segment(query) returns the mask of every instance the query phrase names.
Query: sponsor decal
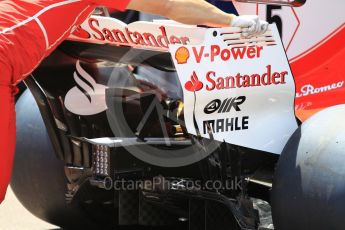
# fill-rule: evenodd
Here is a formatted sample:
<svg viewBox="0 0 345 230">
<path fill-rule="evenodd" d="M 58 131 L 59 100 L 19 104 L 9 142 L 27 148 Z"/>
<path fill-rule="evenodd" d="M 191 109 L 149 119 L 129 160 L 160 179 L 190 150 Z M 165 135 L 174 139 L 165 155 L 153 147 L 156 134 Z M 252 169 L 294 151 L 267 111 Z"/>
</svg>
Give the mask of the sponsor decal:
<svg viewBox="0 0 345 230">
<path fill-rule="evenodd" d="M 260 58 L 262 50 L 265 49 L 261 46 L 249 47 L 247 46 L 235 48 L 222 48 L 218 45 L 213 44 L 213 45 L 207 47 L 203 46 L 197 47 L 192 47 L 193 55 L 193 56 L 198 64 L 199 63 L 205 58 L 209 59 L 210 62 L 213 62 L 217 60 L 226 61 L 243 59 L 247 58 L 249 59 Z"/>
<path fill-rule="evenodd" d="M 202 89 L 203 88 L 203 84 L 198 78 L 195 72 L 194 71 L 191 77 L 191 80 L 186 82 L 185 85 L 185 89 L 192 92 L 198 91 Z"/>
<path fill-rule="evenodd" d="M 181 47 L 179 48 L 178 48 L 175 54 L 175 58 L 178 64 L 186 64 L 190 56 L 189 51 L 186 47 Z"/>
<path fill-rule="evenodd" d="M 230 32 L 223 28 L 219 29 L 208 29 L 205 40 L 201 45 L 171 45 L 170 49 L 180 81 L 184 87 L 184 115 L 186 127 L 189 133 L 207 138 L 273 153 L 280 154 L 288 139 L 297 127 L 294 110 L 295 87 L 293 77 L 282 45 L 279 41 L 279 34 L 275 26 L 271 24 L 268 34 L 249 39 L 242 39 L 239 33 L 233 28 L 229 28 Z M 190 56 L 185 64 L 185 59 L 187 52 Z"/>
<path fill-rule="evenodd" d="M 244 116 L 240 117 L 236 117 L 226 118 L 211 120 L 204 120 L 203 123 L 203 134 L 206 134 L 212 132 L 213 134 L 217 133 L 221 133 L 234 131 L 247 130 L 249 129 L 249 116 Z"/>
<path fill-rule="evenodd" d="M 244 74 L 238 73 L 232 77 L 231 75 L 225 76 L 217 76 L 217 73 L 214 71 L 208 71 L 206 74 L 206 79 L 207 83 L 205 88 L 209 91 L 218 90 L 231 89 L 238 88 L 255 87 L 275 85 L 284 84 L 286 83 L 285 78 L 288 73 L 287 71 L 279 71 L 273 72 L 271 65 L 267 65 L 265 73 L 256 74 L 258 73 L 252 74 Z"/>
<path fill-rule="evenodd" d="M 231 109 L 234 109 L 236 111 L 241 111 L 240 107 L 238 107 L 246 101 L 246 96 L 238 96 L 240 97 L 227 98 L 224 100 L 217 99 L 213 100 L 206 105 L 204 109 L 204 113 L 209 114 L 211 114 L 217 111 L 219 113 L 223 113 L 230 112 Z"/>
<path fill-rule="evenodd" d="M 217 119 L 203 120 L 203 135 L 210 132 L 214 133 L 227 132 L 242 130 L 245 130 L 249 128 L 249 116 L 243 116 L 239 117 L 232 117 Z M 241 111 L 240 107 L 246 100 L 246 96 L 237 96 L 239 97 L 227 98 L 223 100 L 219 99 L 213 100 L 206 105 L 204 109 L 204 114 L 223 113 L 228 113 L 232 111 L 238 112 Z"/>
<path fill-rule="evenodd" d="M 158 26 L 153 24 L 149 26 L 142 22 L 127 25 L 122 22 L 115 19 L 103 17 L 92 16 L 73 32 L 71 38 L 75 37 L 83 39 L 86 39 L 101 43 L 108 43 L 118 45 L 138 47 L 146 47 L 156 49 L 168 49 L 169 45 L 174 44 L 179 44 L 186 45 L 191 41 L 188 37 L 183 35 L 171 34 L 168 33 L 166 27 L 162 25 Z M 148 29 L 143 31 L 146 27 Z M 140 27 L 140 23 L 143 25 Z"/>
<path fill-rule="evenodd" d="M 297 92 L 296 95 L 297 98 L 317 94 L 324 93 L 330 91 L 336 90 L 343 87 L 344 85 L 344 81 L 339 81 L 341 82 L 334 83 L 327 85 L 319 87 L 315 87 L 311 84 L 308 84 L 301 87 L 300 92 Z"/>
<path fill-rule="evenodd" d="M 239 88 L 255 87 L 268 86 L 273 85 L 286 84 L 286 76 L 289 74 L 288 71 L 272 71 L 271 65 L 267 65 L 265 73 L 257 74 L 244 74 L 238 73 L 233 76 L 229 75 L 222 77 L 217 75 L 216 71 L 208 71 L 205 77 L 206 81 L 206 85 L 205 89 L 208 91 L 223 90 Z M 186 82 L 185 87 L 188 91 L 198 91 L 202 89 L 204 84 L 199 79 L 194 71 L 190 81 Z"/>
<path fill-rule="evenodd" d="M 107 109 L 105 98 L 105 94 L 106 86 L 99 84 L 97 84 L 90 74 L 85 71 L 81 66 L 79 61 L 77 61 L 76 66 L 76 70 L 73 75 L 74 75 L 74 79 L 76 83 L 76 86 L 69 90 L 66 95 L 64 100 L 65 106 L 69 111 L 75 114 L 80 115 L 92 115 L 100 113 Z"/>
</svg>

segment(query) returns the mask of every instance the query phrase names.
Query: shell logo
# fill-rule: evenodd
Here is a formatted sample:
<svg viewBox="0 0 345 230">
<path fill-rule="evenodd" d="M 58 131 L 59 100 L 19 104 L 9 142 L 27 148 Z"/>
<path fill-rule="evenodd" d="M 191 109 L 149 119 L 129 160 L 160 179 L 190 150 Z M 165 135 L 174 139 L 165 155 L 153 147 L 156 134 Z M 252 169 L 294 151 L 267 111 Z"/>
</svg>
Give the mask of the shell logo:
<svg viewBox="0 0 345 230">
<path fill-rule="evenodd" d="M 190 56 L 189 51 L 186 47 L 181 47 L 177 49 L 175 54 L 175 58 L 178 64 L 186 64 Z"/>
</svg>

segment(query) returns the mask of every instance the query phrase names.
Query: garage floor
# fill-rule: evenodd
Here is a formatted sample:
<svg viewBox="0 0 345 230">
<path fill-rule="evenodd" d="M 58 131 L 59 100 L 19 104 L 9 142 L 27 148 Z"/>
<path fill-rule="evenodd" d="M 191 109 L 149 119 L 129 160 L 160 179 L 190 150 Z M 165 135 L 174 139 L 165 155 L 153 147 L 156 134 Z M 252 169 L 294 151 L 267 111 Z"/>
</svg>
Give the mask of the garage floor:
<svg viewBox="0 0 345 230">
<path fill-rule="evenodd" d="M 0 205 L 0 230 L 53 230 L 62 230 L 56 226 L 47 223 L 37 218 L 24 208 L 15 196 L 11 188 L 9 188 L 6 197 L 5 201 Z M 273 229 L 271 217 L 270 216 L 270 209 L 265 202 L 260 202 L 259 200 L 255 200 L 254 203 L 256 207 L 260 210 L 260 214 L 261 220 L 263 225 L 261 229 Z M 130 230 L 129 228 L 125 228 L 123 229 Z"/>
<path fill-rule="evenodd" d="M 5 201 L 0 205 L 0 230 L 56 230 L 60 228 L 49 224 L 35 217 L 22 206 L 13 193 L 10 188 L 7 193 Z"/>
</svg>

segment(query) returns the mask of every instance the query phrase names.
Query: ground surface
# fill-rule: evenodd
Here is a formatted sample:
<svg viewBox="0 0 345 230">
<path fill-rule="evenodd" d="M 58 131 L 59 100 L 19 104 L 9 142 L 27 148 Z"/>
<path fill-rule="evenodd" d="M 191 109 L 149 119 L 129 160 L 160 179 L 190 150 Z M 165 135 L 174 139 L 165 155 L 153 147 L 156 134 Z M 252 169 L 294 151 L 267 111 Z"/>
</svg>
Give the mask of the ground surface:
<svg viewBox="0 0 345 230">
<path fill-rule="evenodd" d="M 61 230 L 61 229 L 53 225 L 47 223 L 37 218 L 24 208 L 15 196 L 12 190 L 9 187 L 6 197 L 5 201 L 0 205 L 0 230 Z M 263 202 L 259 200 L 254 200 L 255 208 L 260 209 L 260 215 L 262 223 L 262 229 L 269 230 L 273 228 L 270 212 L 270 208 L 267 202 Z M 123 230 L 134 230 L 131 228 L 123 228 Z M 133 229 L 139 230 L 135 228 Z"/>
<path fill-rule="evenodd" d="M 7 193 L 5 201 L 0 205 L 0 230 L 54 230 L 59 228 L 49 224 L 41 220 L 34 216 L 22 206 L 18 200 L 13 193 L 13 192 L 10 188 Z"/>
</svg>

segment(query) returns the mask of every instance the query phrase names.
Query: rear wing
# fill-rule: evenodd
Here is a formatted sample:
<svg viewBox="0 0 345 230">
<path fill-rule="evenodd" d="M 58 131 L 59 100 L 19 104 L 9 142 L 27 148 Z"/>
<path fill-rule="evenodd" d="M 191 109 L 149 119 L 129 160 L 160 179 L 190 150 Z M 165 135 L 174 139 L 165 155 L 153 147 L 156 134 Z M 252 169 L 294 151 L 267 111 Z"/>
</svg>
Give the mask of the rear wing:
<svg viewBox="0 0 345 230">
<path fill-rule="evenodd" d="M 159 20 L 151 22 L 139 21 L 130 24 L 126 24 L 121 21 L 111 17 L 97 16 L 93 15 L 73 31 L 67 40 L 98 44 L 106 44 L 118 46 L 127 46 L 139 49 L 155 50 L 156 51 L 168 52 L 169 45 L 179 44 L 183 45 L 192 44 L 199 44 L 203 42 L 205 34 L 206 28 L 185 25 L 169 20 Z"/>
<path fill-rule="evenodd" d="M 101 16 L 91 16 L 69 36 L 68 40 L 90 43 L 97 44 L 107 44 L 117 46 L 128 46 L 133 48 L 160 51 L 163 52 L 169 52 L 169 45 L 198 45 L 203 43 L 208 29 L 206 28 L 182 24 L 169 20 L 156 20 L 152 22 L 138 21 L 130 24 L 126 24 L 121 21 L 114 18 Z M 265 34 L 249 39 L 241 38 L 241 29 L 236 27 L 221 28 L 224 41 L 230 46 L 240 47 L 248 45 L 275 45 L 271 32 L 269 29 Z"/>
</svg>

